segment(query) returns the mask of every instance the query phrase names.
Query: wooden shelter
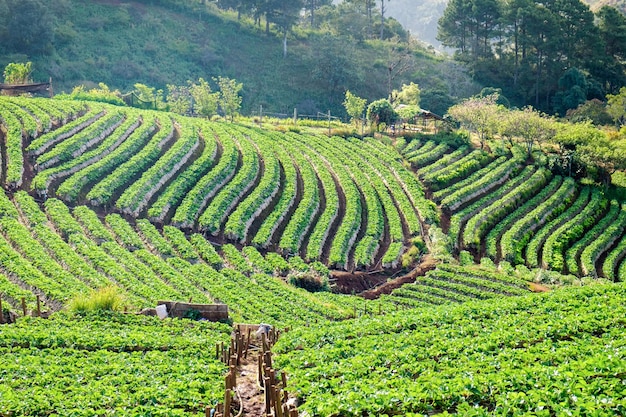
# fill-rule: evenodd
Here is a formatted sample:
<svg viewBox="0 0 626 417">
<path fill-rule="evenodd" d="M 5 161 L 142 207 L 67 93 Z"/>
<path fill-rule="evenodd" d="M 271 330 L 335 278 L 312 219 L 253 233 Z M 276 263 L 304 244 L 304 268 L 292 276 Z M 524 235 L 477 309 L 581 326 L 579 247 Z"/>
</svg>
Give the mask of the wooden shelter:
<svg viewBox="0 0 626 417">
<path fill-rule="evenodd" d="M 53 97 L 52 79 L 50 78 L 49 82 L 39 83 L 10 84 L 0 83 L 0 94 L 13 96 L 25 93 L 38 93 L 42 94 L 47 91 L 49 97 Z"/>
</svg>

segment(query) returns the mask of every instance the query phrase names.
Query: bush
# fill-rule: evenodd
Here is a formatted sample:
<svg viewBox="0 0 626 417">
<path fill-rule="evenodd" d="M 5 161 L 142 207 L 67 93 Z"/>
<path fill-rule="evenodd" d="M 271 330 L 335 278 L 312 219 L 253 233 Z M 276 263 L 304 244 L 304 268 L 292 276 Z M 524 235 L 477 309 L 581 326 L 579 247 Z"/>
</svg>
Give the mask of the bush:
<svg viewBox="0 0 626 417">
<path fill-rule="evenodd" d="M 329 284 L 328 277 L 321 276 L 316 272 L 312 270 L 306 272 L 297 272 L 293 273 L 288 276 L 288 280 L 290 284 L 295 286 L 306 290 L 310 292 L 314 292 L 329 291 Z"/>
<path fill-rule="evenodd" d="M 71 311 L 78 313 L 83 313 L 99 311 L 119 311 L 123 309 L 125 302 L 123 295 L 119 293 L 119 288 L 110 286 L 91 291 L 93 292 L 87 295 L 80 295 L 69 301 L 67 308 Z"/>
</svg>

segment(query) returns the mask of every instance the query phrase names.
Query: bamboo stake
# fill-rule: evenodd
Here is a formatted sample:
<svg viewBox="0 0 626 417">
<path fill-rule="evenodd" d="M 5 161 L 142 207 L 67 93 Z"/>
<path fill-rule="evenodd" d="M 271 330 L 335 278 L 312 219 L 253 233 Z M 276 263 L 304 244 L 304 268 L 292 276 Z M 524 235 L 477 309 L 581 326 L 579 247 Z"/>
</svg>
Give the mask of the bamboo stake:
<svg viewBox="0 0 626 417">
<path fill-rule="evenodd" d="M 261 353 L 260 355 L 259 353 L 257 362 L 258 364 L 258 381 L 261 386 L 263 386 L 263 377 L 262 373 L 263 369 L 262 362 L 263 361 Z"/>
<path fill-rule="evenodd" d="M 40 296 L 37 296 L 37 317 L 41 317 L 41 303 Z"/>
<path fill-rule="evenodd" d="M 4 313 L 2 305 L 2 294 L 0 294 L 0 324 L 4 324 Z"/>
<path fill-rule="evenodd" d="M 224 412 L 225 416 L 230 417 L 231 415 L 230 409 L 231 409 L 232 396 L 231 391 L 232 390 L 228 389 L 225 394 L 225 408 Z"/>
<path fill-rule="evenodd" d="M 24 297 L 21 298 L 21 303 L 23 314 L 23 316 L 26 316 L 27 314 L 26 306 L 26 302 Z"/>
<path fill-rule="evenodd" d="M 265 409 L 266 415 L 270 415 L 271 413 L 271 398 L 270 390 L 269 377 L 265 377 L 264 380 L 264 386 L 266 387 L 265 392 Z"/>
</svg>

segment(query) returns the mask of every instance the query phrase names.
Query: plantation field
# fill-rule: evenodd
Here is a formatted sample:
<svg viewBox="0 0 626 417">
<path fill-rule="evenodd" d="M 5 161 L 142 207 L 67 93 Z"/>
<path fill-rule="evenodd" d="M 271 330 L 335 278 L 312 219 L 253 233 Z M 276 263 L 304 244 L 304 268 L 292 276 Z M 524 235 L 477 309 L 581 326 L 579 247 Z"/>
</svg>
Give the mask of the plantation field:
<svg viewBox="0 0 626 417">
<path fill-rule="evenodd" d="M 616 416 L 626 413 L 626 373 L 625 322 L 626 288 L 622 283 L 561 290 L 553 293 L 462 304 L 458 306 L 447 305 L 341 323 L 298 329 L 283 336 L 276 347 L 279 366 L 284 367 L 296 382 L 298 396 L 306 401 L 300 408 L 315 416 L 403 415 L 408 416 L 444 415 L 475 416 L 553 416 L 557 415 Z"/>
<path fill-rule="evenodd" d="M 44 311 L 57 312 L 49 319 L 22 318 L 0 330 L 0 415 L 204 415 L 206 407 L 224 399 L 224 365 L 215 359 L 215 343 L 229 343 L 233 323 L 268 323 L 278 328 L 290 327 L 275 348 L 278 368 L 290 374 L 290 389 L 309 415 L 624 415 L 623 320 L 626 293 L 622 284 L 565 289 L 537 296 L 529 290 L 550 290 L 530 283 L 543 268 L 572 275 L 562 282 L 589 283 L 588 277 L 620 281 L 626 276 L 626 214 L 621 202 L 608 199 L 601 189 L 556 175 L 515 147 L 491 152 L 428 134 L 413 140 L 329 137 L 307 128 L 269 129 L 183 117 L 167 113 L 83 102 L 0 97 L 1 180 L 4 189 L 0 194 L 0 294 L 4 309 L 36 311 L 38 298 Z M 168 300 L 228 304 L 230 323 L 210 324 L 115 313 L 79 314 L 61 311 L 71 300 L 107 287 L 115 287 L 131 312 Z M 393 278 L 409 272 L 424 254 L 434 265 L 401 286 L 391 286 L 375 299 L 301 289 L 303 277 L 313 277 L 325 286 L 334 269 Z"/>
<path fill-rule="evenodd" d="M 313 134 L 281 133 L 154 112 L 89 103 L 3 98 L 1 102 L 6 141 L 2 178 L 8 189 L 22 189 L 42 198 L 56 197 L 71 205 L 87 204 L 92 207 L 120 213 L 133 218 L 146 218 L 156 224 L 170 224 L 187 232 L 201 232 L 219 241 L 253 245 L 260 249 L 277 251 L 287 256 L 299 255 L 307 261 L 319 261 L 336 268 L 359 269 L 396 267 L 411 239 L 422 234 L 421 223 L 437 223 L 437 213 L 425 198 L 422 185 L 404 167 L 399 156 L 390 148 L 377 141 L 350 140 Z"/>
<path fill-rule="evenodd" d="M 555 175 L 538 162 L 528 163 L 524 150 L 512 148 L 510 154 L 490 155 L 478 150 L 471 150 L 466 146 L 456 147 L 424 139 L 409 142 L 401 151 L 405 159 L 410 163 L 429 190 L 442 211 L 450 250 L 457 254 L 462 251 L 470 251 L 476 258 L 487 257 L 497 263 L 502 262 L 534 268 L 539 267 L 577 276 L 602 277 L 615 281 L 626 279 L 626 209 L 620 201 L 606 199 L 600 187 L 582 186 L 572 178 Z"/>
</svg>

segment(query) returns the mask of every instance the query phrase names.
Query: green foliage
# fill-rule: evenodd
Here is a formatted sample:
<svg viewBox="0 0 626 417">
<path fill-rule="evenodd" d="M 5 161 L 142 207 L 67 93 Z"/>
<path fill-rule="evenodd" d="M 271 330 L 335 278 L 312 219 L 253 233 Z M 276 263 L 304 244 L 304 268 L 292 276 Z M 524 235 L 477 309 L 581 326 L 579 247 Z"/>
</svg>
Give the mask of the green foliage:
<svg viewBox="0 0 626 417">
<path fill-rule="evenodd" d="M 118 90 L 112 91 L 110 89 L 105 83 L 99 83 L 99 88 L 93 88 L 87 91 L 85 90 L 85 86 L 81 85 L 74 88 L 70 94 L 60 94 L 55 97 L 59 99 L 69 99 L 81 101 L 92 101 L 106 103 L 121 106 L 126 106 L 125 102 L 121 99 L 121 94 Z"/>
<path fill-rule="evenodd" d="M 74 298 L 69 302 L 67 307 L 70 311 L 83 314 L 90 312 L 109 311 L 119 311 L 124 308 L 125 301 L 118 288 L 112 286 L 108 286 L 94 291 L 87 295 L 81 295 Z"/>
<path fill-rule="evenodd" d="M 419 108 L 420 102 L 420 96 L 421 92 L 419 86 L 412 82 L 408 84 L 403 84 L 401 90 L 393 90 L 391 94 L 392 102 L 394 104 L 402 104 L 410 106 L 415 106 Z"/>
<path fill-rule="evenodd" d="M 606 108 L 606 104 L 597 99 L 589 100 L 575 108 L 568 111 L 566 115 L 567 120 L 574 123 L 589 121 L 597 126 L 604 125 L 610 125 L 613 121 Z"/>
<path fill-rule="evenodd" d="M 356 125 L 358 120 L 362 118 L 365 108 L 367 100 L 352 94 L 348 89 L 345 94 L 344 105 L 346 112 L 351 118 L 352 122 Z"/>
<path fill-rule="evenodd" d="M 323 277 L 314 271 L 310 270 L 308 271 L 299 271 L 293 272 L 288 275 L 288 280 L 290 284 L 296 287 L 304 289 L 310 292 L 316 292 L 329 291 L 329 286 L 328 277 Z"/>
<path fill-rule="evenodd" d="M 243 83 L 237 83 L 236 80 L 220 76 L 215 79 L 220 89 L 219 104 L 226 118 L 230 118 L 230 120 L 234 122 L 234 118 L 238 113 L 241 107 L 242 98 L 239 93 L 243 87 Z"/>
<path fill-rule="evenodd" d="M 24 84 L 32 82 L 31 76 L 32 72 L 32 62 L 28 62 L 24 63 L 9 63 L 5 68 L 3 74 L 4 78 L 4 82 L 8 84 Z"/>
<path fill-rule="evenodd" d="M 390 102 L 386 99 L 381 99 L 370 103 L 367 109 L 367 119 L 373 124 L 377 131 L 379 130 L 382 125 L 389 126 L 393 124 L 397 119 L 397 114 L 393 108 Z"/>
<path fill-rule="evenodd" d="M 141 83 L 137 83 L 133 85 L 135 89 L 133 93 L 136 97 L 138 101 L 134 106 L 145 109 L 163 109 L 166 107 L 163 98 L 163 90 L 158 90 L 154 87 L 150 87 Z"/>
<path fill-rule="evenodd" d="M 618 126 L 626 125 L 626 87 L 621 87 L 618 94 L 612 94 L 607 95 L 607 107 L 606 109 L 608 113 L 613 119 Z"/>
<path fill-rule="evenodd" d="M 214 115 L 217 113 L 219 98 L 219 93 L 213 93 L 209 84 L 209 83 L 202 78 L 199 78 L 197 83 L 190 84 L 189 91 L 194 101 L 193 111 L 197 114 L 210 119 Z"/>
</svg>

